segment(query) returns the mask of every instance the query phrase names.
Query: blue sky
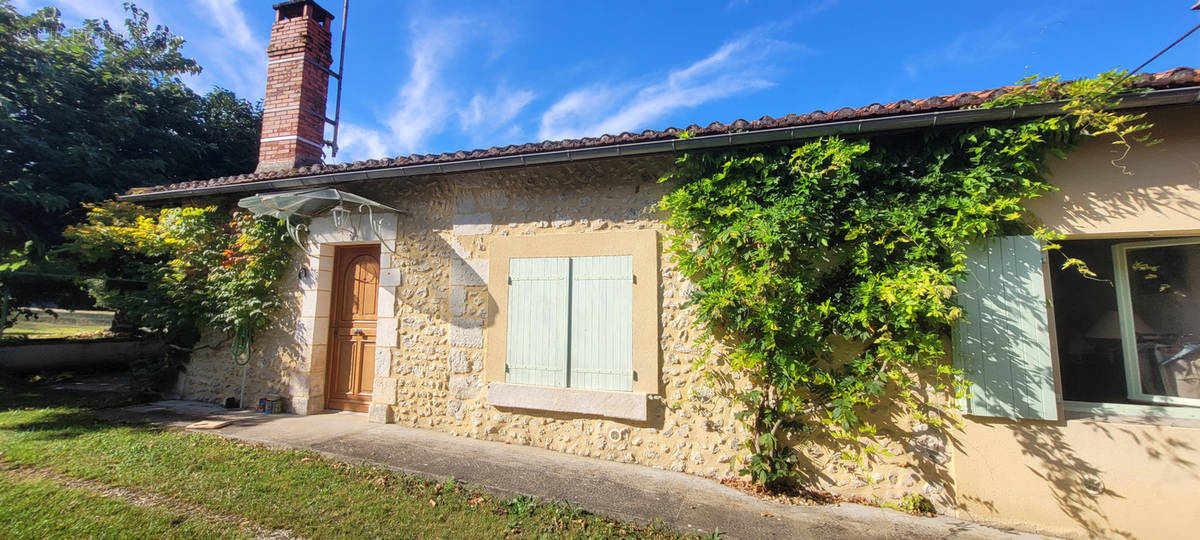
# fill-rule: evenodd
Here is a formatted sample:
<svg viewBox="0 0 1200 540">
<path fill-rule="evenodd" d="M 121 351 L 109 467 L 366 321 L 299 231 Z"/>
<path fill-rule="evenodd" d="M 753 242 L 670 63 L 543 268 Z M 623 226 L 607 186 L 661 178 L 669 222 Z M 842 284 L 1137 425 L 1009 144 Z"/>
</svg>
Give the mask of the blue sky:
<svg viewBox="0 0 1200 540">
<path fill-rule="evenodd" d="M 1032 74 L 1091 75 L 1113 67 L 1135 67 L 1200 21 L 1193 0 L 1070 0 L 989 2 L 804 0 L 783 1 L 573 2 L 522 1 L 444 2 L 382 0 L 353 0 L 349 19 L 341 151 L 334 162 L 418 153 L 432 153 L 544 140 L 800 113 L 1000 86 Z M 189 40 L 184 50 L 206 69 L 188 83 L 201 92 L 219 84 L 253 100 L 262 99 L 266 65 L 264 52 L 273 15 L 270 0 L 140 0 L 153 19 Z M 49 3 L 60 8 L 69 24 L 83 18 L 123 19 L 120 0 L 11 0 L 23 12 Z M 1194 35 L 1145 69 L 1159 71 L 1183 65 L 1200 68 L 1200 35 Z M 339 16 L 341 0 L 318 1 Z"/>
</svg>

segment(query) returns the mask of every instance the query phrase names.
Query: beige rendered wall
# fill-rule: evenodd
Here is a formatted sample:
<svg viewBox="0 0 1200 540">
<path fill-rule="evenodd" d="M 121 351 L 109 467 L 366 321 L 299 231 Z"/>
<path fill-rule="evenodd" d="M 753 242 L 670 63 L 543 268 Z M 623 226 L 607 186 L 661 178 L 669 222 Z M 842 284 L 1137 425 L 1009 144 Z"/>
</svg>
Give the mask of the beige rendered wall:
<svg viewBox="0 0 1200 540">
<path fill-rule="evenodd" d="M 1050 158 L 1050 180 L 1061 189 L 1031 202 L 1030 209 L 1050 228 L 1071 236 L 1117 236 L 1190 234 L 1200 232 L 1200 107 L 1186 106 L 1157 110 L 1146 117 L 1154 125 L 1153 135 L 1163 141 L 1150 147 L 1137 145 L 1116 165 L 1112 162 L 1120 158 L 1124 150 L 1106 140 L 1089 141 L 1068 155 L 1067 159 Z"/>
<path fill-rule="evenodd" d="M 955 485 L 962 516 L 1026 527 L 1036 525 L 1050 534 L 1079 537 L 1172 538 L 1196 537 L 1200 528 L 1200 514 L 1195 507 L 1200 488 L 1200 421 L 1092 417 L 1074 412 L 1072 419 L 1055 422 L 1021 421 L 968 417 L 963 432 L 954 434 L 953 455 Z M 1111 164 L 1122 151 L 1106 141 L 1089 142 L 1064 159 L 1051 162 L 1052 181 L 1062 189 L 1032 203 L 1032 209 L 1045 224 L 1074 238 L 1187 235 L 1200 233 L 1200 111 L 1196 106 L 1154 112 L 1149 118 L 1155 125 L 1154 134 L 1164 141 L 1152 147 L 1135 147 L 1121 164 L 1124 169 Z"/>
<path fill-rule="evenodd" d="M 1155 420 L 1080 418 L 1059 422 L 1013 421 L 969 418 L 962 432 L 955 435 L 954 476 L 963 517 L 1024 527 L 1036 526 L 1046 533 L 1058 536 L 1104 538 L 1195 538 L 1200 532 L 1200 513 L 1197 509 L 1197 497 L 1200 493 L 1200 422 Z"/>
</svg>

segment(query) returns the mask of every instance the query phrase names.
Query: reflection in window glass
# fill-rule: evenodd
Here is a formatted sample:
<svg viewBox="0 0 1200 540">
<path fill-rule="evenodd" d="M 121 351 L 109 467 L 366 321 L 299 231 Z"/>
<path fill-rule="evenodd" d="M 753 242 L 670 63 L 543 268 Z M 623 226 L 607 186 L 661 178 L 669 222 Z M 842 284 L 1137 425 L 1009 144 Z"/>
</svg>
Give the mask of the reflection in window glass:
<svg viewBox="0 0 1200 540">
<path fill-rule="evenodd" d="M 1200 297 L 1200 244 L 1187 244 L 1130 248 L 1126 253 L 1125 262 L 1129 280 L 1129 290 L 1136 345 L 1136 366 L 1143 394 L 1200 400 Z"/>
</svg>

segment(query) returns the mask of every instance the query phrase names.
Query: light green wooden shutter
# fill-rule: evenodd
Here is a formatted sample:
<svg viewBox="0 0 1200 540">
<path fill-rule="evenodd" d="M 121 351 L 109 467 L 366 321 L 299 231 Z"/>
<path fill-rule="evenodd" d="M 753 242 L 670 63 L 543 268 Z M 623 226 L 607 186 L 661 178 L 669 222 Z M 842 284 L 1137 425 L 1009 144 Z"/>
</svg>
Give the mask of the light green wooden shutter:
<svg viewBox="0 0 1200 540">
<path fill-rule="evenodd" d="M 569 294 L 570 261 L 566 258 L 515 258 L 509 260 L 509 272 L 507 328 L 506 381 L 512 383 L 551 386 L 567 386 Z"/>
<path fill-rule="evenodd" d="M 632 256 L 572 257 L 571 285 L 570 387 L 622 391 L 632 391 Z"/>
<path fill-rule="evenodd" d="M 1038 240 L 1030 236 L 1012 236 L 992 239 L 985 244 L 976 245 L 969 252 L 967 278 L 958 284 L 959 300 L 966 313 L 966 320 L 956 326 L 954 333 L 954 355 L 956 363 L 971 384 L 963 412 L 970 415 L 1055 420 L 1058 416 L 1042 262 L 1042 250 Z"/>
</svg>

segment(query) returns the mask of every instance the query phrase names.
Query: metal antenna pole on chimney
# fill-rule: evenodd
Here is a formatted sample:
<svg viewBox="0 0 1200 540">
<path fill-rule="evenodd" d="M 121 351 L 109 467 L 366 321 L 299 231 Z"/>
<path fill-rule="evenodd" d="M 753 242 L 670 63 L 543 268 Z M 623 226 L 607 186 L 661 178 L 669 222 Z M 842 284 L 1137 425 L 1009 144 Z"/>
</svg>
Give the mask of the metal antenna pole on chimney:
<svg viewBox="0 0 1200 540">
<path fill-rule="evenodd" d="M 340 42 L 338 71 L 336 75 L 337 79 L 337 89 L 335 103 L 335 115 L 333 123 L 333 135 L 331 143 L 331 157 L 336 157 L 338 150 L 338 137 L 340 125 L 340 105 L 342 94 L 344 62 L 344 55 L 346 39 L 348 8 L 349 0 L 344 0 L 343 5 Z"/>
</svg>

